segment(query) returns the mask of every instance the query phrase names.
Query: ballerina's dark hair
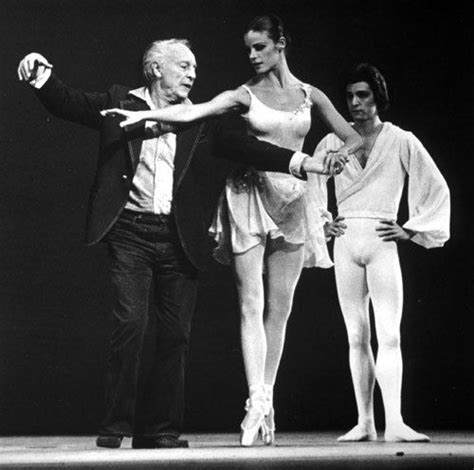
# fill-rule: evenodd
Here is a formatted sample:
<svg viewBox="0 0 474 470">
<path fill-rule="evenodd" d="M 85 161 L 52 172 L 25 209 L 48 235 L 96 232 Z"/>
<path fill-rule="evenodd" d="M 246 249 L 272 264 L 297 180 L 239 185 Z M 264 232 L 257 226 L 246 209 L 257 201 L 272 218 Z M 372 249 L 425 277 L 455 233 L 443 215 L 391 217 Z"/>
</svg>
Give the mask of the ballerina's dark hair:
<svg viewBox="0 0 474 470">
<path fill-rule="evenodd" d="M 384 78 L 378 69 L 373 65 L 366 63 L 361 63 L 349 72 L 345 80 L 344 88 L 353 83 L 360 82 L 367 82 L 374 96 L 374 100 L 379 110 L 384 111 L 388 108 L 390 103 L 387 86 Z"/>
<path fill-rule="evenodd" d="M 251 31 L 263 32 L 267 32 L 268 35 L 276 44 L 282 36 L 286 41 L 286 50 L 290 43 L 290 37 L 286 32 L 282 20 L 277 16 L 273 14 L 268 15 L 258 16 L 251 20 L 246 29 L 245 34 Z"/>
</svg>

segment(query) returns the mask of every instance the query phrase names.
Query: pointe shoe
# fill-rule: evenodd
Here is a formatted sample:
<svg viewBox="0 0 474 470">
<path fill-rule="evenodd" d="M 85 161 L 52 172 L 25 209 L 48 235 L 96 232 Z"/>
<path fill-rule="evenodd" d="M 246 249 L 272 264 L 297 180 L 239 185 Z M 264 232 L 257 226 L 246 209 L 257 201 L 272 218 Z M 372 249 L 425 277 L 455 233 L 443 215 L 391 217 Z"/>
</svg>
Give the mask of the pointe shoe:
<svg viewBox="0 0 474 470">
<path fill-rule="evenodd" d="M 426 435 L 415 431 L 404 423 L 392 427 L 385 431 L 384 437 L 386 442 L 430 442 L 430 438 Z"/>
<path fill-rule="evenodd" d="M 249 447 L 254 445 L 265 418 L 264 397 L 257 396 L 247 399 L 245 409 L 247 413 L 241 424 L 240 444 L 244 447 Z"/>
<path fill-rule="evenodd" d="M 275 433 L 274 410 L 273 406 L 269 411 L 267 415 L 265 416 L 261 426 L 261 434 L 263 442 L 267 446 L 275 444 Z"/>
<path fill-rule="evenodd" d="M 338 442 L 358 442 L 377 441 L 377 434 L 375 428 L 371 425 L 367 426 L 363 426 L 358 424 L 348 432 L 337 439 Z"/>
</svg>

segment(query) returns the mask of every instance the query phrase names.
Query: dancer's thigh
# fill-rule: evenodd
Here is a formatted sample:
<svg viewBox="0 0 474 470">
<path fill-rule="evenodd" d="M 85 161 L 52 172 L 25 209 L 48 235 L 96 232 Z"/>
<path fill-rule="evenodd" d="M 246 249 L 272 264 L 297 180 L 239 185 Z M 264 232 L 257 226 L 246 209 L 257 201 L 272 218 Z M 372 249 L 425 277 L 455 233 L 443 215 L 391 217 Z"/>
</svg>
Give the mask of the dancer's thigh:
<svg viewBox="0 0 474 470">
<path fill-rule="evenodd" d="M 369 294 L 366 276 L 366 266 L 359 261 L 357 254 L 358 252 L 357 245 L 359 241 L 353 239 L 351 234 L 346 234 L 341 237 L 336 239 L 334 249 L 335 274 L 338 297 L 341 309 L 349 334 L 358 332 L 362 329 L 368 328 L 369 323 Z"/>
<path fill-rule="evenodd" d="M 266 279 L 267 291 L 267 299 L 270 304 L 276 303 L 277 305 L 286 306 L 291 305 L 294 292 L 302 270 L 304 261 L 304 246 L 301 244 L 290 244 L 286 242 L 281 238 L 268 240 L 265 256 Z"/>
</svg>

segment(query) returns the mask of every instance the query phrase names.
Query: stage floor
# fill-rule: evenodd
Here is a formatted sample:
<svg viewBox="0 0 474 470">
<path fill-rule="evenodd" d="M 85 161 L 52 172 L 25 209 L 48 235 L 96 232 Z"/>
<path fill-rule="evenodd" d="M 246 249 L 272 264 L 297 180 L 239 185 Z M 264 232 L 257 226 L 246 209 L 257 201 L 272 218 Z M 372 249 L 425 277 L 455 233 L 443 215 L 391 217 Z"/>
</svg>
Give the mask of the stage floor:
<svg viewBox="0 0 474 470">
<path fill-rule="evenodd" d="M 28 436 L 0 437 L 0 468 L 31 469 L 110 469 L 114 468 L 123 469 L 259 469 L 377 469 L 474 469 L 474 432 L 425 432 L 433 439 L 431 443 L 386 443 L 382 441 L 367 443 L 336 443 L 336 437 L 341 433 L 278 433 L 276 446 L 268 447 L 261 445 L 250 448 L 241 448 L 238 444 L 238 434 L 190 434 L 182 436 L 190 441 L 190 449 L 131 450 L 131 439 L 125 439 L 120 449 L 100 449 L 95 446 L 95 436 Z"/>
</svg>

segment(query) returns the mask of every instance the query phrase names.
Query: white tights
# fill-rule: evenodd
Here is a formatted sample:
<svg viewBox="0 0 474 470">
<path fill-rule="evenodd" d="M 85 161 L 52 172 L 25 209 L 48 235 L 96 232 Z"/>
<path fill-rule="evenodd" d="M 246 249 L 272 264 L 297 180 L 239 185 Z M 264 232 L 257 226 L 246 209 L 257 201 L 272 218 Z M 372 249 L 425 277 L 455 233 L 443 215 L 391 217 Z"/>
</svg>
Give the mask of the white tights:
<svg viewBox="0 0 474 470">
<path fill-rule="evenodd" d="M 234 270 L 241 311 L 241 336 L 243 356 L 248 386 L 253 388 L 265 386 L 269 395 L 275 382 L 284 344 L 287 321 L 291 312 L 294 292 L 303 266 L 304 256 L 303 245 L 294 245 L 286 243 L 281 239 L 272 239 L 268 238 L 266 244 L 257 245 L 245 253 L 234 255 Z M 266 276 L 262 275 L 264 265 Z"/>
<path fill-rule="evenodd" d="M 374 429 L 374 417 L 373 392 L 376 378 L 381 389 L 385 413 L 386 429 L 393 429 L 402 424 L 401 407 L 402 361 L 400 342 L 400 325 L 402 313 L 403 295 L 402 279 L 396 242 L 383 242 L 374 228 L 379 224 L 377 219 L 357 218 L 346 218 L 347 229 L 345 234 L 336 239 L 334 253 L 336 280 L 339 300 L 348 334 L 350 357 L 350 366 L 357 405 L 360 426 Z M 369 299 L 373 307 L 378 347 L 377 359 L 375 363 L 370 343 Z"/>
</svg>

